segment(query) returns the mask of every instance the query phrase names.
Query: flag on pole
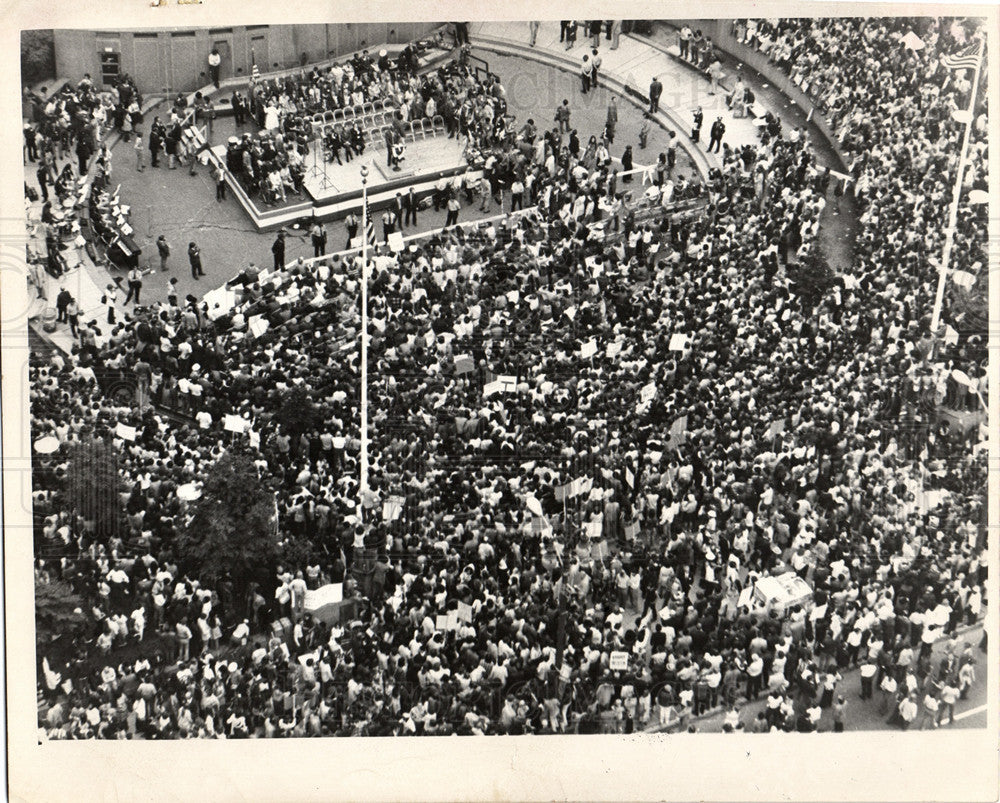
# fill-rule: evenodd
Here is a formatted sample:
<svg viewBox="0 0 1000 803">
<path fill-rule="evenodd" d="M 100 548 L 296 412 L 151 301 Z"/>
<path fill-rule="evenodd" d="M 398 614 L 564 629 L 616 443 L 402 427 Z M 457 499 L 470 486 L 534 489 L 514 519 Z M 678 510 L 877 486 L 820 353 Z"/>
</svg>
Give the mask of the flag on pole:
<svg viewBox="0 0 1000 803">
<path fill-rule="evenodd" d="M 975 42 L 963 52 L 957 53 L 941 57 L 941 63 L 948 69 L 975 69 L 979 64 L 981 52 L 981 42 Z"/>
<path fill-rule="evenodd" d="M 365 231 L 367 242 L 370 247 L 374 247 L 376 244 L 376 240 L 375 223 L 366 198 L 364 213 L 366 218 Z"/>
<path fill-rule="evenodd" d="M 251 85 L 255 84 L 260 78 L 260 73 L 257 65 L 255 55 L 253 49 L 251 53 L 252 63 L 250 81 Z"/>
</svg>

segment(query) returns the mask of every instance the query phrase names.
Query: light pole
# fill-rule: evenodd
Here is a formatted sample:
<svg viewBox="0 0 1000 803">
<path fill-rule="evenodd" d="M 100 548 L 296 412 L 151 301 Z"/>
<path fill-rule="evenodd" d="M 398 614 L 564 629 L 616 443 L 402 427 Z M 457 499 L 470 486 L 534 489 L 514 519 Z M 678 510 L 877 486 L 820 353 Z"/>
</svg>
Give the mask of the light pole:
<svg viewBox="0 0 1000 803">
<path fill-rule="evenodd" d="M 980 50 L 975 68 L 968 110 L 957 110 L 951 114 L 957 121 L 963 123 L 964 129 L 962 141 L 948 222 L 945 232 L 945 242 L 938 275 L 938 281 L 932 314 L 931 329 L 932 336 L 937 337 L 949 269 L 957 224 L 958 209 L 962 192 L 964 176 L 967 168 L 966 155 L 975 118 L 975 108 L 983 54 Z"/>
<path fill-rule="evenodd" d="M 367 338 L 368 334 L 367 285 L 368 274 L 367 265 L 368 231 L 367 178 L 369 171 L 367 165 L 362 165 L 360 169 L 362 185 L 362 233 L 360 278 L 361 292 L 361 345 L 360 349 L 361 371 L 361 415 L 360 480 L 358 510 L 358 521 L 364 524 L 364 506 L 368 493 L 368 408 L 367 365 Z"/>
</svg>

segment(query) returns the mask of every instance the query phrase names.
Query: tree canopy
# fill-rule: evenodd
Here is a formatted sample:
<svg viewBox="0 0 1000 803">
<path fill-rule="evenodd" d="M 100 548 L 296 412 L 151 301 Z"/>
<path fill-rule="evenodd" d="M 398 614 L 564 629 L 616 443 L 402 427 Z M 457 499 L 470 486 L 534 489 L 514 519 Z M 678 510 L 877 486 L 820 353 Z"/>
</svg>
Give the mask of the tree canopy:
<svg viewBox="0 0 1000 803">
<path fill-rule="evenodd" d="M 273 491 L 267 478 L 261 478 L 252 460 L 244 455 L 226 453 L 206 473 L 201 496 L 193 505 L 193 514 L 189 522 L 180 532 L 177 547 L 186 568 L 203 582 L 212 583 L 229 574 L 239 590 L 245 589 L 250 578 L 259 570 L 272 564 L 279 550 Z"/>
</svg>

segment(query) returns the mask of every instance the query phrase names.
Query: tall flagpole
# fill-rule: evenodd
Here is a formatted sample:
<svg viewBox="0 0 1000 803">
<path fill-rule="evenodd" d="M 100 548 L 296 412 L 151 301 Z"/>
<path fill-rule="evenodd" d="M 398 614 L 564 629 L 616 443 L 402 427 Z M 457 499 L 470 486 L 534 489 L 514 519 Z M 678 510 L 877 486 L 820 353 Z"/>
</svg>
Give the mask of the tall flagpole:
<svg viewBox="0 0 1000 803">
<path fill-rule="evenodd" d="M 974 75 L 968 111 L 968 118 L 965 122 L 965 128 L 958 166 L 948 224 L 946 230 L 946 238 L 939 271 L 939 276 L 931 323 L 931 335 L 935 335 L 939 327 L 944 295 L 957 225 L 957 217 L 964 176 L 967 168 L 966 157 L 973 124 L 975 107 L 979 78 L 983 61 L 984 48 L 981 47 Z"/>
<path fill-rule="evenodd" d="M 360 169 L 363 195 L 361 262 L 360 280 L 361 288 L 361 390 L 361 423 L 360 478 L 358 516 L 359 522 L 364 523 L 364 505 L 368 492 L 368 385 L 367 370 L 368 300 L 367 281 L 368 277 L 367 262 L 367 219 L 368 215 L 367 196 L 367 185 L 368 167 L 363 164 Z"/>
</svg>

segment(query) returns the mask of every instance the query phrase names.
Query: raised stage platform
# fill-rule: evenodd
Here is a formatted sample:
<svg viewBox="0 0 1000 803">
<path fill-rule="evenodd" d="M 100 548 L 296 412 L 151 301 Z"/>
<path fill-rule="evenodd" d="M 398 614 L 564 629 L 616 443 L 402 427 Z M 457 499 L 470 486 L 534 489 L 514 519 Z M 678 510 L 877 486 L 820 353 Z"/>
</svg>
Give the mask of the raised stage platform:
<svg viewBox="0 0 1000 803">
<path fill-rule="evenodd" d="M 397 172 L 388 167 L 385 148 L 368 148 L 364 155 L 342 164 L 321 162 L 322 154 L 314 147 L 305 159 L 304 197 L 290 195 L 287 204 L 272 206 L 263 203 L 259 197 L 250 198 L 236 179 L 227 172 L 227 182 L 234 195 L 259 230 L 272 230 L 314 214 L 323 221 L 345 217 L 350 211 L 359 209 L 362 192 L 360 169 L 362 165 L 368 164 L 368 196 L 370 209 L 377 209 L 390 203 L 397 192 L 406 193 L 411 185 L 421 195 L 431 191 L 440 178 L 464 173 L 468 168 L 459 139 L 450 139 L 444 134 L 408 142 L 401 170 Z M 213 158 L 225 166 L 225 144 L 211 148 Z M 478 178 L 482 172 L 476 169 L 471 175 Z"/>
<path fill-rule="evenodd" d="M 443 175 L 452 175 L 463 172 L 467 166 L 462 147 L 457 138 L 449 139 L 445 134 L 408 143 L 398 173 L 388 166 L 385 148 L 374 149 L 369 147 L 363 155 L 341 165 L 336 162 L 324 164 L 320 148 L 313 148 L 305 161 L 307 168 L 304 184 L 306 190 L 317 205 L 323 205 L 332 200 L 345 200 L 361 197 L 362 189 L 360 167 L 365 164 L 369 165 L 368 184 L 369 193 L 379 193 L 408 186 L 430 174 L 435 174 L 435 181 Z"/>
</svg>

